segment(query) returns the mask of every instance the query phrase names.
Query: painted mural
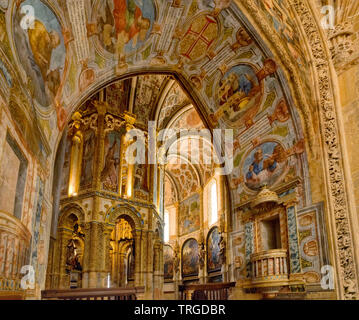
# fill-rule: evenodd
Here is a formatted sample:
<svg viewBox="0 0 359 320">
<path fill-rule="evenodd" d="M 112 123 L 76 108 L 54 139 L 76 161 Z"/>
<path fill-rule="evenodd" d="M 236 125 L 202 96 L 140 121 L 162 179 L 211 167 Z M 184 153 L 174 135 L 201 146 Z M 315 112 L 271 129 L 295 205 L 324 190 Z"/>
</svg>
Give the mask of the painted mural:
<svg viewBox="0 0 359 320">
<path fill-rule="evenodd" d="M 197 61 L 205 56 L 207 52 L 213 45 L 218 38 L 219 28 L 217 19 L 213 15 L 203 14 L 199 16 L 194 18 L 181 40 L 179 44 L 179 54 L 187 59 L 191 62 Z"/>
<path fill-rule="evenodd" d="M 120 155 L 121 137 L 119 132 L 113 131 L 106 136 L 105 142 L 104 163 L 104 167 L 101 173 L 101 181 L 103 184 L 103 189 L 114 192 L 118 192 L 119 186 L 119 177 Z"/>
<path fill-rule="evenodd" d="M 295 59 L 299 65 L 303 66 L 305 61 L 303 51 L 300 45 L 299 37 L 297 32 L 295 32 L 296 27 L 294 26 L 288 5 L 285 1 L 277 0 L 267 0 L 265 1 L 257 0 L 258 5 L 267 15 L 270 21 L 280 36 L 284 39 L 288 49 L 291 54 Z"/>
<path fill-rule="evenodd" d="M 245 183 L 248 188 L 256 190 L 265 185 L 269 187 L 275 184 L 276 182 L 287 168 L 285 149 L 279 144 L 275 142 L 266 142 L 253 150 L 244 161 L 243 169 L 245 176 Z"/>
<path fill-rule="evenodd" d="M 150 35 L 155 20 L 156 14 L 155 6 L 152 0 L 148 1 L 140 0 L 102 0 L 98 2 L 98 6 L 96 11 L 98 14 L 97 19 L 97 23 L 99 34 L 99 39 L 102 46 L 105 50 L 111 53 L 116 53 L 125 55 L 133 52 L 141 48 Z"/>
<path fill-rule="evenodd" d="M 106 102 L 108 103 L 108 107 L 107 111 L 116 115 L 120 115 L 127 109 L 130 92 L 131 83 L 130 80 L 125 80 L 123 81 L 118 81 L 106 87 L 105 93 L 106 95 Z"/>
<path fill-rule="evenodd" d="M 217 93 L 219 106 L 220 106 L 215 115 L 215 120 L 223 116 L 227 121 L 235 123 L 250 107 L 258 107 L 262 96 L 262 89 L 256 76 L 256 72 L 251 66 L 245 65 L 240 65 L 232 68 L 226 73 L 220 82 Z"/>
<path fill-rule="evenodd" d="M 198 242 L 194 239 L 188 239 L 184 244 L 182 250 L 182 276 L 184 277 L 193 276 L 197 276 L 199 271 L 199 251 Z"/>
<path fill-rule="evenodd" d="M 92 183 L 93 175 L 93 163 L 96 144 L 95 133 L 93 130 L 89 129 L 84 132 L 83 137 L 83 152 L 81 174 L 80 183 L 80 187 L 81 189 L 85 189 L 91 187 Z"/>
<path fill-rule="evenodd" d="M 136 164 L 135 166 L 134 181 L 134 188 L 135 196 L 137 199 L 148 200 L 149 191 L 148 178 L 149 168 L 148 164 Z"/>
<path fill-rule="evenodd" d="M 138 78 L 134 107 L 133 111 L 137 117 L 137 123 L 141 125 L 146 127 L 151 113 L 152 107 L 156 102 L 159 97 L 161 90 L 162 85 L 166 78 L 165 75 L 158 74 L 153 76 L 145 75 Z"/>
<path fill-rule="evenodd" d="M 39 256 L 41 249 L 40 243 L 41 244 L 40 240 L 41 234 L 41 218 L 43 211 L 44 186 L 43 181 L 38 177 L 37 180 L 37 197 L 36 202 L 34 205 L 35 211 L 34 209 L 32 225 L 33 234 L 31 248 L 31 265 L 34 267 L 37 281 L 39 283 L 43 277 L 39 277 L 40 268 L 39 263 Z"/>
<path fill-rule="evenodd" d="M 12 77 L 5 64 L 0 59 L 0 72 L 4 78 L 6 82 L 9 87 L 12 87 L 13 83 L 13 81 Z"/>
<path fill-rule="evenodd" d="M 236 278 L 239 279 L 245 277 L 245 265 L 246 267 L 245 258 L 245 241 L 244 232 L 239 232 L 235 234 L 233 234 L 232 241 L 233 254 L 234 262 L 234 266 L 236 274 Z"/>
<path fill-rule="evenodd" d="M 304 139 L 298 139 L 292 129 L 293 124 L 291 119 L 288 119 L 285 126 L 279 125 L 280 121 L 275 119 L 275 125 L 273 125 L 271 135 L 275 136 L 276 140 L 268 140 L 254 139 L 251 144 L 248 144 L 246 148 L 236 148 L 234 158 L 234 168 L 231 181 L 231 188 L 235 195 L 237 203 L 248 200 L 250 196 L 253 192 L 257 192 L 265 185 L 272 188 L 283 182 L 287 182 L 302 174 L 303 167 L 301 162 L 302 156 L 305 152 Z M 299 194 L 299 199 L 302 201 L 303 194 Z"/>
<path fill-rule="evenodd" d="M 173 279 L 174 273 L 173 267 L 174 253 L 172 247 L 165 245 L 164 248 L 163 258 L 164 260 L 164 279 Z"/>
<path fill-rule="evenodd" d="M 175 157 L 171 157 L 173 158 L 169 158 L 168 165 L 167 163 L 166 169 L 171 172 L 171 175 L 177 183 L 178 190 L 181 190 L 178 195 L 180 201 L 189 197 L 195 193 L 199 186 L 199 182 L 194 167 L 190 164 L 183 161 Z"/>
<path fill-rule="evenodd" d="M 326 236 L 325 223 L 323 223 L 323 209 L 322 204 L 305 209 L 303 212 L 298 212 L 298 230 L 300 253 L 301 266 L 304 278 L 307 283 L 319 283 L 321 279 L 321 268 L 325 265 L 329 264 L 327 240 Z"/>
<path fill-rule="evenodd" d="M 167 174 L 165 175 L 164 186 L 164 203 L 165 207 L 166 207 L 170 206 L 176 202 L 176 194 L 175 187 L 172 181 L 169 179 Z"/>
<path fill-rule="evenodd" d="M 2 195 L 0 198 L 0 210 L 13 214 L 15 210 L 15 203 L 17 188 L 17 178 L 19 174 L 20 166 L 20 159 L 19 159 L 9 143 L 5 142 L 3 149 L 4 154 L 1 159 L 2 163 L 1 177 L 0 182 L 0 194 Z"/>
<path fill-rule="evenodd" d="M 61 184 L 61 194 L 63 195 L 67 195 L 68 191 L 69 177 L 70 171 L 71 151 L 71 146 L 72 146 L 70 138 L 67 137 L 66 139 L 65 146 L 65 151 L 64 160 L 61 178 L 62 179 Z"/>
<path fill-rule="evenodd" d="M 52 104 L 58 93 L 64 73 L 64 68 L 66 57 L 66 51 L 63 38 L 61 25 L 58 19 L 49 7 L 39 0 L 26 0 L 16 8 L 13 20 L 14 40 L 19 59 L 24 70 L 31 81 L 30 86 L 34 98 L 41 106 L 46 107 Z M 34 21 L 27 19 L 26 15 L 29 9 L 25 6 L 32 6 L 35 17 Z"/>
<path fill-rule="evenodd" d="M 180 203 L 179 210 L 179 234 L 182 235 L 188 234 L 197 230 L 200 228 L 200 198 L 199 194 L 194 194 L 194 195 Z"/>
<path fill-rule="evenodd" d="M 213 228 L 208 235 L 207 244 L 207 270 L 208 272 L 212 272 L 217 271 L 221 269 L 220 256 L 220 234 L 218 228 Z"/>
<path fill-rule="evenodd" d="M 265 61 L 262 70 L 256 71 L 252 65 L 241 64 L 233 67 L 225 73 L 223 77 L 219 82 L 216 90 L 217 96 L 217 109 L 215 113 L 210 116 L 214 124 L 217 123 L 221 119 L 226 123 L 232 127 L 244 125 L 251 126 L 254 118 L 260 109 L 263 93 L 263 82 L 265 78 L 272 75 L 276 70 L 277 66 L 273 60 L 269 59 Z"/>
</svg>

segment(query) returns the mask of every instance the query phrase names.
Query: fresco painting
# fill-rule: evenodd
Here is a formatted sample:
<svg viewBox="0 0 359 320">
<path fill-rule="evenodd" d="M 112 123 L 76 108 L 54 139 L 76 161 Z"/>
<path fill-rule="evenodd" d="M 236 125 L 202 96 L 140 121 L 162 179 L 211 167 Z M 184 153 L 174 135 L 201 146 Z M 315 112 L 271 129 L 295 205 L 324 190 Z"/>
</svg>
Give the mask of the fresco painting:
<svg viewBox="0 0 359 320">
<path fill-rule="evenodd" d="M 135 165 L 134 184 L 134 188 L 135 196 L 137 199 L 148 200 L 149 189 L 148 180 L 149 167 L 148 164 L 137 164 Z"/>
<path fill-rule="evenodd" d="M 70 138 L 67 138 L 65 144 L 65 151 L 63 167 L 62 172 L 61 190 L 61 194 L 65 196 L 68 192 L 69 177 L 70 171 L 71 151 L 72 144 Z"/>
<path fill-rule="evenodd" d="M 114 192 L 118 192 L 119 186 L 119 176 L 120 156 L 121 136 L 119 132 L 113 131 L 107 135 L 105 140 L 104 167 L 101 173 L 101 181 L 103 184 L 103 189 Z"/>
<path fill-rule="evenodd" d="M 185 277 L 193 276 L 197 276 L 199 271 L 199 251 L 198 242 L 194 239 L 188 239 L 184 244 L 182 250 L 182 276 Z"/>
<path fill-rule="evenodd" d="M 295 31 L 296 28 L 293 23 L 286 2 L 279 0 L 268 0 L 264 1 L 258 0 L 258 5 L 267 15 L 270 21 L 273 25 L 278 34 L 286 41 L 284 42 L 287 46 L 288 50 L 295 59 L 300 66 L 304 66 L 305 62 L 303 51 L 301 47 L 298 34 Z"/>
<path fill-rule="evenodd" d="M 155 10 L 155 6 L 152 0 L 106 0 L 104 1 L 100 0 L 98 6 L 98 14 L 97 19 L 99 34 L 99 40 L 104 49 L 110 53 L 129 54 L 141 48 L 150 35 L 155 19 L 156 14 Z"/>
<path fill-rule="evenodd" d="M 200 197 L 198 194 L 194 194 L 189 198 L 185 200 L 180 204 L 179 211 L 179 230 L 180 235 L 188 234 L 197 230 L 200 228 Z"/>
<path fill-rule="evenodd" d="M 252 150 L 244 162 L 243 170 L 245 177 L 245 183 L 248 188 L 256 190 L 260 189 L 262 186 L 266 185 L 269 187 L 276 183 L 285 170 L 287 165 L 287 157 L 284 149 L 278 142 L 267 142 Z"/>
<path fill-rule="evenodd" d="M 12 87 L 13 83 L 13 81 L 12 77 L 5 64 L 0 60 L 0 74 L 2 74 L 7 83 L 8 86 L 11 87 Z"/>
<path fill-rule="evenodd" d="M 19 60 L 30 81 L 30 86 L 34 99 L 43 107 L 49 107 L 53 102 L 58 93 L 64 72 L 64 68 L 66 57 L 66 51 L 63 38 L 61 24 L 53 12 L 49 7 L 39 0 L 26 0 L 16 7 L 13 20 L 14 36 L 14 40 Z M 34 22 L 26 24 L 27 20 L 25 16 L 27 11 L 25 6 L 32 6 L 35 17 Z"/>
<path fill-rule="evenodd" d="M 82 171 L 80 181 L 80 188 L 84 189 L 87 188 L 91 187 L 92 183 L 93 175 L 93 163 L 94 155 L 96 144 L 95 133 L 93 130 L 89 129 L 84 132 L 83 139 L 83 148 L 82 167 Z"/>
<path fill-rule="evenodd" d="M 192 62 L 197 61 L 205 56 L 207 52 L 215 42 L 216 39 L 218 39 L 218 23 L 216 19 L 210 15 L 204 14 L 195 18 L 192 22 L 179 44 L 179 54 L 187 59 Z"/>
<path fill-rule="evenodd" d="M 264 60 L 264 65 L 262 69 L 258 71 L 252 66 L 247 64 L 240 64 L 229 69 L 218 83 L 216 91 L 217 101 L 217 108 L 215 113 L 211 114 L 210 118 L 213 124 L 217 124 L 219 120 L 222 120 L 231 127 L 236 127 L 244 124 L 248 127 L 253 125 L 253 120 L 260 109 L 263 98 L 263 81 L 275 72 L 277 67 L 275 62 L 270 59 Z"/>
</svg>

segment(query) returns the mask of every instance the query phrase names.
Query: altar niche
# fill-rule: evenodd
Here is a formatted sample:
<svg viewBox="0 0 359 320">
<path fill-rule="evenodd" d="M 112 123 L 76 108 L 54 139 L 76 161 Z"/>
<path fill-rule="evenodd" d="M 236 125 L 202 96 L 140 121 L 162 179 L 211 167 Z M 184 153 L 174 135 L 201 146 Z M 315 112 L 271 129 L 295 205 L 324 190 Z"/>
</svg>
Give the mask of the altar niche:
<svg viewBox="0 0 359 320">
<path fill-rule="evenodd" d="M 117 219 L 116 224 L 111 234 L 109 253 L 111 262 L 110 285 L 112 287 L 133 287 L 135 278 L 135 254 L 134 231 L 134 223 L 131 218 L 125 215 L 123 215 Z"/>
</svg>

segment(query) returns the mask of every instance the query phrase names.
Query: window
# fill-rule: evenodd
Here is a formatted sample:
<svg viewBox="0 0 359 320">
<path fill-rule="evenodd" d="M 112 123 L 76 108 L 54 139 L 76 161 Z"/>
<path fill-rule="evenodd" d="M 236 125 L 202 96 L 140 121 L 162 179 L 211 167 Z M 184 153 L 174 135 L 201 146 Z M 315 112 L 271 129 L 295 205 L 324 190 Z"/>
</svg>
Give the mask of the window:
<svg viewBox="0 0 359 320">
<path fill-rule="evenodd" d="M 214 180 L 210 186 L 210 195 L 209 199 L 210 225 L 211 225 L 217 222 L 218 218 L 218 204 L 217 185 L 216 180 Z"/>
<path fill-rule="evenodd" d="M 164 241 L 165 243 L 169 242 L 170 231 L 169 224 L 169 212 L 166 210 L 164 214 Z"/>
</svg>

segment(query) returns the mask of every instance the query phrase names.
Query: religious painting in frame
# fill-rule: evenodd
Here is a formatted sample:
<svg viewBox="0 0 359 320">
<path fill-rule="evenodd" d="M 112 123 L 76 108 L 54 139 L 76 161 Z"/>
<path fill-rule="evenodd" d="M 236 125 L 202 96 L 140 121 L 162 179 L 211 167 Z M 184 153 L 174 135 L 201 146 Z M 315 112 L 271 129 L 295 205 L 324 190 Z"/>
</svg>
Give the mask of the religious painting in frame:
<svg viewBox="0 0 359 320">
<path fill-rule="evenodd" d="M 221 270 L 220 255 L 220 235 L 218 227 L 213 227 L 208 234 L 207 241 L 207 269 L 208 273 L 209 273 Z"/>
<path fill-rule="evenodd" d="M 173 267 L 174 253 L 172 247 L 168 245 L 165 245 L 164 248 L 164 257 L 163 255 L 164 263 L 164 279 L 167 280 L 173 280 L 174 272 Z"/>
<path fill-rule="evenodd" d="M 199 250 L 198 243 L 195 239 L 191 238 L 184 243 L 182 249 L 182 276 L 185 277 L 198 276 L 199 270 Z"/>
</svg>

